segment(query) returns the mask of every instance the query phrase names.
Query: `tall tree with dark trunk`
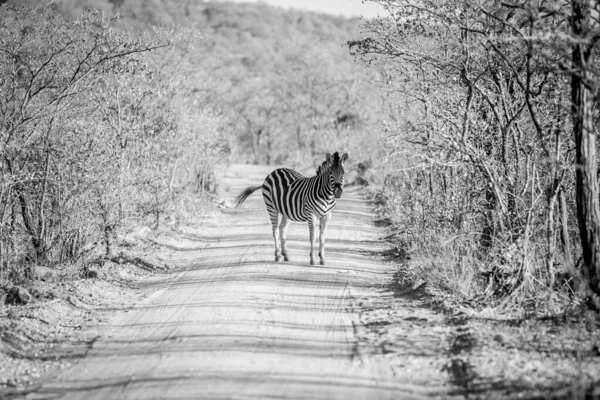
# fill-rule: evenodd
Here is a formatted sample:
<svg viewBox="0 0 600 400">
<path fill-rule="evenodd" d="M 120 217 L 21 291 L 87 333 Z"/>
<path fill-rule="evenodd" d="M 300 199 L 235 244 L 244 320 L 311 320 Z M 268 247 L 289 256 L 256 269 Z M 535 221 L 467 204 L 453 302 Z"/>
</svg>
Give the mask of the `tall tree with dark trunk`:
<svg viewBox="0 0 600 400">
<path fill-rule="evenodd" d="M 572 9 L 571 24 L 574 41 L 572 52 L 571 99 L 572 103 L 571 110 L 576 151 L 576 192 L 577 212 L 582 250 L 583 270 L 589 292 L 593 300 L 594 307 L 600 310 L 600 289 L 599 285 L 600 269 L 600 203 L 599 199 L 600 191 L 597 174 L 596 134 L 594 128 L 594 97 L 597 93 L 592 77 L 591 71 L 596 44 L 600 37 L 594 33 L 597 24 L 598 8 L 598 2 L 594 0 L 571 0 Z M 595 12 L 596 18 L 592 17 Z"/>
</svg>

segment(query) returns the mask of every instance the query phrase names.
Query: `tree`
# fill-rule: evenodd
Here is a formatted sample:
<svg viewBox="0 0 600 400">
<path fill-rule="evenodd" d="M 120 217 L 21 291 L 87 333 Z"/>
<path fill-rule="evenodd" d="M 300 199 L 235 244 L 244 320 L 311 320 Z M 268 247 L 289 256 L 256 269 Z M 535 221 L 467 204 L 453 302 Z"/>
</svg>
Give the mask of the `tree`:
<svg viewBox="0 0 600 400">
<path fill-rule="evenodd" d="M 459 226 L 467 231 L 482 232 L 479 255 L 486 254 L 495 271 L 509 271 L 509 293 L 534 284 L 527 276 L 543 276 L 550 286 L 554 285 L 557 231 L 561 232 L 565 260 L 571 260 L 568 232 L 558 221 L 559 200 L 567 193 L 569 199 L 576 197 L 585 269 L 596 294 L 598 289 L 596 274 L 598 211 L 593 99 L 598 75 L 594 68 L 596 61 L 598 2 L 576 1 L 527 2 L 392 0 L 379 2 L 387 8 L 391 17 L 365 23 L 368 37 L 350 43 L 351 49 L 366 60 L 383 63 L 388 82 L 399 90 L 397 98 L 418 114 L 397 125 L 404 137 L 396 141 L 398 146 L 413 150 L 410 158 L 426 172 L 430 194 L 437 178 L 444 193 L 466 197 L 462 203 L 470 205 L 467 215 L 455 208 L 451 213 L 462 215 Z M 442 212 L 448 198 L 440 198 L 431 205 Z M 572 156 L 571 134 L 576 142 L 576 161 Z M 569 111 L 572 116 L 573 126 L 567 125 Z M 568 192 L 575 180 L 576 192 Z M 545 269 L 536 260 L 545 259 Z M 472 224 L 464 226 L 465 216 Z"/>
<path fill-rule="evenodd" d="M 72 169 L 86 164 L 85 158 L 75 158 L 70 165 L 64 165 L 62 155 L 72 151 L 66 159 L 73 159 L 73 154 L 86 155 L 86 151 L 75 151 L 79 145 L 87 141 L 86 134 L 95 130 L 89 122 L 96 116 L 90 110 L 90 98 L 96 87 L 106 84 L 111 76 L 126 73 L 133 73 L 141 67 L 135 56 L 155 48 L 161 44 L 147 44 L 113 32 L 110 27 L 111 21 L 97 12 L 86 13 L 72 27 L 50 10 L 9 9 L 5 6 L 2 12 L 0 48 L 0 63 L 3 74 L 0 104 L 0 128 L 2 143 L 2 168 L 5 179 L 3 187 L 3 203 L 18 202 L 21 220 L 35 250 L 35 257 L 41 262 L 47 259 L 48 253 L 55 242 L 63 239 L 54 230 L 64 228 L 59 197 L 64 196 L 65 184 L 59 177 L 63 166 Z M 86 190 L 84 181 L 91 177 L 81 168 L 79 173 L 70 177 L 79 179 L 80 190 Z M 80 115 L 89 115 L 90 120 L 81 120 Z M 102 122 L 95 132 L 102 132 Z"/>
<path fill-rule="evenodd" d="M 600 27 L 598 17 L 600 13 L 600 3 L 596 1 L 582 0 L 572 0 L 570 19 L 573 38 L 571 62 L 571 111 L 576 152 L 576 166 L 575 173 L 577 208 L 584 272 L 587 279 L 588 288 L 593 296 L 593 303 L 596 309 L 600 309 L 600 193 L 598 179 L 598 168 L 595 117 L 597 113 L 597 107 L 594 102 L 598 95 L 598 53 L 597 48 L 600 37 Z"/>
<path fill-rule="evenodd" d="M 110 255 L 115 232 L 125 221 L 145 219 L 149 214 L 158 225 L 161 216 L 174 200 L 173 183 L 180 170 L 195 169 L 187 178 L 198 181 L 198 176 L 210 175 L 226 148 L 220 117 L 203 106 L 203 98 L 185 82 L 190 73 L 191 44 L 200 37 L 195 30 L 168 29 L 137 37 L 115 31 L 112 26 L 119 22 L 98 12 L 87 12 L 72 23 L 65 21 L 51 9 L 3 8 L 0 23 L 0 86 L 0 213 L 0 257 L 7 263 L 9 252 L 41 264 L 77 260 L 96 243 L 104 243 L 106 255 Z"/>
</svg>

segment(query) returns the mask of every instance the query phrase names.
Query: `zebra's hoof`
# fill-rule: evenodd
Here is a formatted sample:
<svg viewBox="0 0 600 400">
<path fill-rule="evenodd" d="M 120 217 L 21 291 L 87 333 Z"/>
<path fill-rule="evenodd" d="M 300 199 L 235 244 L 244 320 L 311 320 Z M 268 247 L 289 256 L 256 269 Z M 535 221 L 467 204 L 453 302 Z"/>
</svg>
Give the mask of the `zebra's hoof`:
<svg viewBox="0 0 600 400">
<path fill-rule="evenodd" d="M 286 255 L 284 255 L 284 261 L 290 261 L 290 258 Z"/>
<path fill-rule="evenodd" d="M 310 265 L 316 265 L 315 261 L 312 259 L 310 261 Z"/>
<path fill-rule="evenodd" d="M 280 262 L 282 261 L 282 257 L 280 256 L 276 256 L 275 258 L 275 262 Z"/>
<path fill-rule="evenodd" d="M 320 265 L 326 265 L 326 261 L 323 259 L 320 260 Z"/>
</svg>

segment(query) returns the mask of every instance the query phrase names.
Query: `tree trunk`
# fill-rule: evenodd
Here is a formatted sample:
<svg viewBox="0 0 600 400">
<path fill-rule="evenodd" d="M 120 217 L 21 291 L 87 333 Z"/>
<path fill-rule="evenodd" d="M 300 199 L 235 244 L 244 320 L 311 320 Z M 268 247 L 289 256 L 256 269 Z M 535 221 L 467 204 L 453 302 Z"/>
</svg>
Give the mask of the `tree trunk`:
<svg viewBox="0 0 600 400">
<path fill-rule="evenodd" d="M 558 193 L 554 189 L 548 201 L 547 230 L 546 238 L 548 247 L 546 261 L 546 268 L 548 275 L 548 283 L 549 287 L 553 287 L 555 282 L 555 273 L 554 268 L 556 245 L 555 222 L 555 211 Z"/>
<path fill-rule="evenodd" d="M 566 200 L 563 188 L 561 188 L 559 192 L 559 201 L 561 224 L 561 235 L 560 233 L 562 248 L 563 250 L 564 262 L 567 268 L 568 272 L 572 275 L 572 279 L 577 283 L 577 277 L 575 269 L 572 255 L 568 224 L 568 213 Z"/>
<path fill-rule="evenodd" d="M 589 39 L 589 34 L 592 22 L 590 0 L 572 0 L 572 29 L 575 36 L 580 39 L 573 47 L 572 58 L 574 72 L 571 77 L 571 110 L 576 151 L 576 195 L 577 213 L 582 251 L 583 265 L 582 270 L 590 296 L 592 300 L 591 304 L 595 309 L 600 309 L 600 289 L 599 285 L 600 267 L 600 210 L 599 197 L 600 193 L 597 176 L 596 138 L 593 125 L 593 93 L 588 85 L 592 82 L 590 78 L 590 72 L 593 48 L 585 39 Z"/>
<path fill-rule="evenodd" d="M 485 191 L 485 207 L 484 216 L 485 220 L 481 238 L 481 245 L 484 251 L 488 250 L 492 247 L 493 243 L 493 239 L 495 232 L 494 215 L 494 211 L 496 207 L 496 198 L 493 190 L 490 185 L 487 185 Z"/>
<path fill-rule="evenodd" d="M 109 225 L 105 225 L 104 228 L 105 251 L 106 258 L 110 258 L 110 257 L 112 253 L 111 232 L 111 228 Z"/>
<path fill-rule="evenodd" d="M 482 231 L 481 244 L 483 250 L 487 251 L 491 249 L 493 245 L 493 241 L 496 234 L 496 222 L 494 216 L 498 203 L 500 200 L 494 190 L 492 178 L 488 170 L 482 167 L 479 168 L 484 175 L 487 182 L 485 189 L 485 208 L 483 213 L 485 219 L 483 229 Z M 485 147 L 486 156 L 490 158 L 493 157 L 493 153 L 491 144 L 487 144 Z M 504 218 L 501 214 L 498 218 Z"/>
<path fill-rule="evenodd" d="M 160 203 L 159 188 L 155 186 L 155 211 L 155 229 L 158 229 L 160 225 Z M 202 174 L 202 179 L 204 179 L 204 171 Z"/>
<path fill-rule="evenodd" d="M 36 253 L 36 262 L 41 263 L 44 261 L 45 256 L 45 252 L 43 244 L 43 240 L 40 238 L 37 230 L 31 216 L 29 209 L 29 204 L 28 200 L 26 196 L 20 188 L 17 189 L 19 203 L 21 210 L 21 215 L 25 229 L 31 238 L 31 242 Z"/>
<path fill-rule="evenodd" d="M 105 248 L 105 256 L 109 259 L 112 253 L 111 230 L 112 228 L 110 224 L 109 217 L 109 213 L 108 209 L 105 205 L 101 203 L 100 205 L 103 224 L 103 232 Z"/>
</svg>

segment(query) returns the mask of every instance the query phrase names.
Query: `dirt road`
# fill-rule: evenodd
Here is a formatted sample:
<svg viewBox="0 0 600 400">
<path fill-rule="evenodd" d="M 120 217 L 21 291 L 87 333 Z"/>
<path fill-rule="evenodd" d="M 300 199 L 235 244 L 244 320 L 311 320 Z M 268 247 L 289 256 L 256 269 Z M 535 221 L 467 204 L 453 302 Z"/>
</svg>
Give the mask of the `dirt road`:
<svg viewBox="0 0 600 400">
<path fill-rule="evenodd" d="M 385 356 L 371 356 L 376 350 L 359 341 L 360 334 L 366 332 L 360 321 L 361 306 L 368 307 L 369 300 L 385 294 L 385 285 L 390 279 L 390 267 L 375 255 L 386 248 L 380 239 L 384 232 L 373 224 L 374 216 L 358 188 L 347 188 L 334 213 L 327 237 L 328 266 L 309 266 L 308 227 L 304 224 L 292 224 L 288 233 L 291 262 L 274 263 L 270 223 L 260 193 L 256 193 L 239 209 L 227 213 L 197 229 L 189 229 L 175 239 L 162 241 L 171 248 L 174 270 L 147 288 L 149 296 L 130 309 L 118 312 L 99 330 L 100 334 L 85 358 L 57 374 L 27 398 L 104 399 L 181 399 L 259 399 L 278 398 L 301 399 L 384 399 L 417 398 L 435 389 L 417 385 L 419 379 L 397 379 Z M 247 185 L 260 183 L 271 167 L 234 166 L 226 173 L 223 196 L 230 198 Z M 437 366 L 434 373 L 444 375 Z"/>
</svg>

